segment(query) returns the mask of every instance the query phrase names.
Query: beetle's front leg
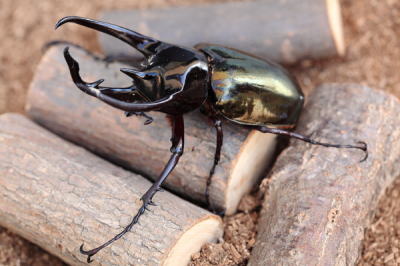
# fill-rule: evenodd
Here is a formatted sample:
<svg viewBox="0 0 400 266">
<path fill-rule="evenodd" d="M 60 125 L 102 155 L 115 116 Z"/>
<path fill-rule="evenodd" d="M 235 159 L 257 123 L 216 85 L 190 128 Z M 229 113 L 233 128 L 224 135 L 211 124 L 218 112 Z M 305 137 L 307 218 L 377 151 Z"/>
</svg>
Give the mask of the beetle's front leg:
<svg viewBox="0 0 400 266">
<path fill-rule="evenodd" d="M 170 116 L 172 123 L 172 136 L 171 140 L 172 144 L 170 151 L 172 154 L 167 164 L 163 170 L 159 178 L 142 197 L 143 205 L 149 205 L 153 204 L 152 199 L 155 193 L 161 189 L 161 185 L 176 166 L 184 150 L 184 122 L 182 114 L 177 116 Z"/>
<path fill-rule="evenodd" d="M 161 186 L 166 179 L 177 164 L 180 158 L 183 153 L 184 147 L 184 121 L 182 115 L 176 116 L 171 116 L 172 124 L 172 137 L 171 139 L 172 143 L 171 152 L 172 154 L 167 164 L 158 179 L 147 191 L 141 198 L 142 202 L 142 205 L 135 216 L 133 218 L 130 224 L 124 228 L 125 229 L 108 241 L 96 248 L 87 251 L 83 249 L 83 244 L 81 245 L 80 250 L 81 253 L 88 256 L 87 261 L 88 263 L 92 262 L 91 256 L 93 256 L 102 249 L 108 246 L 131 230 L 131 229 L 138 221 L 141 215 L 147 210 L 149 205 L 154 205 L 153 198 L 156 193 L 161 190 Z"/>
</svg>

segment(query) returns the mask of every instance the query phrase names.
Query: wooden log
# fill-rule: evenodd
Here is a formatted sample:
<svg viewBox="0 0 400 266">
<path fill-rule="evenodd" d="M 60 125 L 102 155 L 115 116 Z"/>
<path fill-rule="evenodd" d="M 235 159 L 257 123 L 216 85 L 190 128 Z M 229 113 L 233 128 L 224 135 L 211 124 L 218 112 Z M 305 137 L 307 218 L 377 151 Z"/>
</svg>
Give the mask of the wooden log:
<svg viewBox="0 0 400 266">
<path fill-rule="evenodd" d="M 118 233 L 128 224 L 132 216 L 141 205 L 140 196 L 151 186 L 150 182 L 140 176 L 126 171 L 90 153 L 84 149 L 67 142 L 38 126 L 23 116 L 14 114 L 0 115 L 0 214 L 0 225 L 8 228 L 42 247 L 72 265 L 84 265 L 87 258 L 79 253 L 79 246 L 84 242 L 86 248 L 92 248 L 104 242 Z M 94 258 L 98 265 L 185 265 L 189 262 L 191 254 L 198 251 L 204 242 L 213 241 L 222 236 L 222 223 L 220 218 L 169 193 L 157 193 L 154 199 L 160 207 L 153 207 L 141 217 L 140 224 L 135 225 L 131 232 L 97 254 Z"/>
<path fill-rule="evenodd" d="M 230 3 L 217 3 L 204 5 L 175 7 L 159 9 L 119 11 L 106 11 L 100 16 L 102 20 L 127 27 L 146 35 L 171 43 L 189 46 L 193 46 L 198 43 L 213 43 L 238 49 L 285 64 L 291 64 L 305 58 L 314 59 L 344 54 L 345 50 L 339 0 L 264 0 L 260 1 L 234 2 Z M 117 56 L 121 54 L 130 55 L 135 53 L 134 49 L 118 40 L 104 34 L 100 34 L 100 42 L 105 54 Z"/>
<path fill-rule="evenodd" d="M 86 95 L 77 89 L 72 82 L 60 48 L 53 48 L 44 57 L 37 70 L 28 95 L 27 112 L 36 121 L 50 130 L 123 166 L 155 179 L 159 175 L 168 160 L 171 134 L 170 127 L 163 114 L 155 112 L 149 114 L 155 119 L 152 124 L 145 126 L 143 117 L 126 118 L 121 111 L 108 106 L 97 99 Z M 225 209 L 228 215 L 235 212 L 241 196 L 251 190 L 252 186 L 264 174 L 275 145 L 275 136 L 254 132 L 224 123 L 224 141 L 220 162 L 216 169 L 210 189 L 210 200 L 217 209 Z M 216 133 L 208 119 L 199 113 L 185 115 L 185 151 L 178 165 L 166 182 L 167 187 L 185 197 L 201 202 L 205 201 L 204 196 L 208 175 L 213 162 L 216 139 Z M 125 86 L 131 82 L 118 71 L 121 65 L 115 64 L 106 65 L 89 57 L 79 50 L 71 49 L 72 54 L 80 62 L 82 75 L 87 73 L 86 80 L 94 80 L 101 77 L 114 86 Z"/>
<path fill-rule="evenodd" d="M 0 114 L 5 112 L 7 109 L 7 95 L 6 91 L 4 87 L 0 88 Z"/>
<path fill-rule="evenodd" d="M 394 97 L 360 85 L 336 85 L 321 86 L 310 95 L 308 105 L 299 123 L 298 131 L 308 134 L 315 133 L 314 137 L 320 137 L 331 142 L 350 143 L 360 140 L 368 142 L 369 158 L 364 162 L 359 162 L 363 155 L 361 151 L 312 146 L 296 141 L 281 154 L 265 184 L 267 189 L 262 212 L 259 222 L 257 240 L 249 265 L 354 265 L 360 253 L 364 230 L 370 223 L 379 198 L 388 186 L 400 173 L 400 117 L 400 102 Z"/>
</svg>

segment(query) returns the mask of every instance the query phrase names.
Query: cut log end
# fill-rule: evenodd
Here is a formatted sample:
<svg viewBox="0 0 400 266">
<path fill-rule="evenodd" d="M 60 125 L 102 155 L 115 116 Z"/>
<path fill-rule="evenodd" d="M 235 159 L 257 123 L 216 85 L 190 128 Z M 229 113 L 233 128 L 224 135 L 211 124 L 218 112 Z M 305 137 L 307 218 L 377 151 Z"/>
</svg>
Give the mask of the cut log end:
<svg viewBox="0 0 400 266">
<path fill-rule="evenodd" d="M 333 39 L 339 56 L 343 56 L 345 53 L 345 43 L 344 39 L 343 26 L 341 13 L 341 9 L 339 0 L 326 0 L 326 5 L 329 24 L 330 27 L 332 32 L 332 37 Z"/>
<path fill-rule="evenodd" d="M 265 134 L 254 130 L 249 135 L 240 150 L 236 160 L 232 162 L 232 166 L 231 175 L 227 185 L 226 194 L 226 207 L 225 214 L 230 215 L 234 214 L 241 199 L 245 194 L 249 193 L 258 179 L 265 171 L 270 164 L 276 147 L 276 136 L 271 134 Z"/>
<path fill-rule="evenodd" d="M 202 245 L 209 242 L 215 242 L 222 237 L 223 233 L 223 229 L 222 225 L 221 220 L 214 216 L 212 216 L 206 218 L 206 219 L 197 223 L 183 234 L 170 251 L 163 265 L 170 266 L 181 265 L 183 266 L 188 264 L 191 258 L 191 255 L 197 252 L 201 249 Z"/>
</svg>

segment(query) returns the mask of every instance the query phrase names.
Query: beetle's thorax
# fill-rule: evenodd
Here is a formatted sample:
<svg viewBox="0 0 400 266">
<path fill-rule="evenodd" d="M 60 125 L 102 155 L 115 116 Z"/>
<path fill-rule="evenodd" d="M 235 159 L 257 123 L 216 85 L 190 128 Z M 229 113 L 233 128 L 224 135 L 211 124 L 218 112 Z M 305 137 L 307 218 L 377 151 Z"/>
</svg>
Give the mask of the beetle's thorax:
<svg viewBox="0 0 400 266">
<path fill-rule="evenodd" d="M 208 97 L 208 82 L 209 77 L 207 60 L 204 54 L 194 49 L 172 45 L 165 43 L 161 43 L 155 50 L 155 54 L 148 58 L 147 62 L 144 66 L 144 70 L 150 72 L 156 72 L 159 79 L 157 82 L 142 88 L 150 101 L 153 101 L 167 96 L 182 90 L 183 93 L 176 100 L 166 107 L 158 110 L 170 114 L 182 114 L 199 108 Z"/>
</svg>

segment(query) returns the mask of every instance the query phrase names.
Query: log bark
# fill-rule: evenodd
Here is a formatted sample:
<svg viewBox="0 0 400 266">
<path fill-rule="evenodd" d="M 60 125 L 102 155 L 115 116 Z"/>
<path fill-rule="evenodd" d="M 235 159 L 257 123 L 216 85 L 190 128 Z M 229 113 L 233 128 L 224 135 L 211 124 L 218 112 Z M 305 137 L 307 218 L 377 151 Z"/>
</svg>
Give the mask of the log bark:
<svg viewBox="0 0 400 266">
<path fill-rule="evenodd" d="M 63 140 L 35 124 L 23 116 L 12 114 L 0 115 L 0 133 L 0 224 L 14 231 L 73 265 L 84 265 L 87 258 L 79 253 L 79 246 L 84 242 L 86 248 L 92 248 L 104 242 L 118 233 L 128 224 L 132 216 L 141 205 L 140 196 L 151 186 L 150 182 L 140 176 L 119 168 L 81 148 Z M 142 216 L 139 223 L 130 232 L 94 257 L 96 264 L 107 265 L 185 265 L 189 262 L 191 254 L 198 251 L 204 242 L 213 241 L 222 236 L 222 222 L 220 218 L 169 193 L 157 193 L 154 200 L 160 207 L 153 207 Z"/>
<path fill-rule="evenodd" d="M 0 114 L 5 112 L 7 109 L 7 94 L 5 89 L 3 88 L 1 88 L 0 91 Z"/>
<path fill-rule="evenodd" d="M 163 41 L 181 45 L 192 46 L 198 43 L 213 43 L 238 49 L 285 64 L 291 64 L 305 58 L 310 58 L 314 59 L 344 54 L 345 50 L 342 27 L 340 5 L 338 0 L 264 0 L 259 1 L 224 3 L 156 9 L 121 11 L 106 11 L 101 16 L 101 20 L 106 21 L 132 29 L 146 35 L 151 36 Z M 114 38 L 100 33 L 100 42 L 105 54 L 117 56 L 121 54 L 130 55 L 136 52 L 131 47 Z"/>
<path fill-rule="evenodd" d="M 259 223 L 257 240 L 249 265 L 354 265 L 359 255 L 365 227 L 369 225 L 379 198 L 387 187 L 400 173 L 399 165 L 400 161 L 400 102 L 394 97 L 360 85 L 323 85 L 310 96 L 305 112 L 300 120 L 298 130 L 306 135 L 314 133 L 314 137 L 337 143 L 350 143 L 360 140 L 368 143 L 369 158 L 364 162 L 359 162 L 363 156 L 362 151 L 312 146 L 296 141 L 280 155 L 266 183 L 267 190 Z"/>
<path fill-rule="evenodd" d="M 98 154 L 118 164 L 148 176 L 153 179 L 158 177 L 170 156 L 169 150 L 171 133 L 170 126 L 163 114 L 155 112 L 149 114 L 155 119 L 152 124 L 144 126 L 145 119 L 141 117 L 126 118 L 121 111 L 108 106 L 97 99 L 86 95 L 77 89 L 72 81 L 63 57 L 61 48 L 53 48 L 44 57 L 37 70 L 28 95 L 27 112 L 35 121 L 65 138 L 81 145 Z M 274 150 L 276 136 L 255 132 L 223 123 L 224 141 L 220 162 L 216 169 L 210 189 L 210 199 L 215 209 L 225 209 L 228 215 L 235 212 L 241 196 L 251 190 L 254 183 L 263 175 Z M 165 183 L 168 188 L 187 198 L 203 203 L 206 183 L 213 161 L 216 142 L 216 133 L 208 118 L 199 113 L 185 114 L 185 151 L 179 163 Z M 81 50 L 71 49 L 72 54 L 80 63 L 82 75 L 88 74 L 84 78 L 91 81 L 103 78 L 112 86 L 125 86 L 131 82 L 128 78 L 119 73 L 120 64 L 107 65 L 84 54 Z"/>
</svg>

